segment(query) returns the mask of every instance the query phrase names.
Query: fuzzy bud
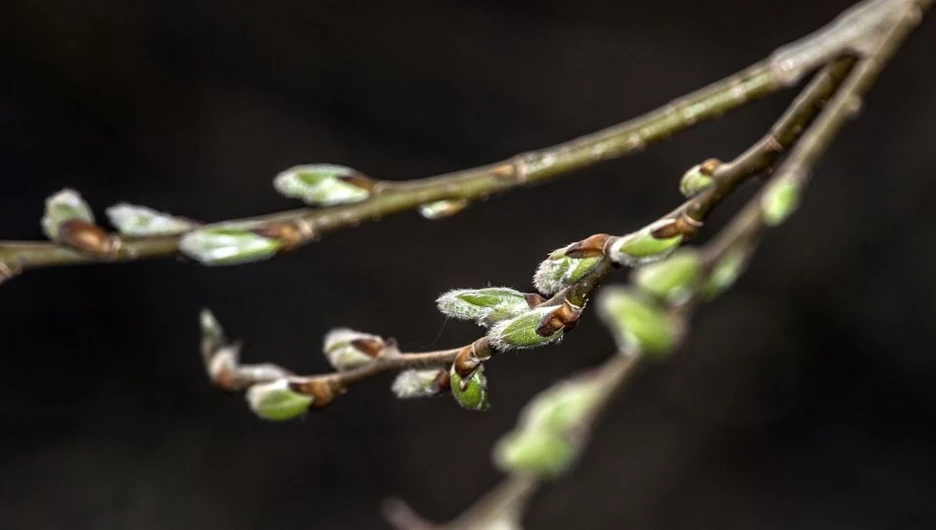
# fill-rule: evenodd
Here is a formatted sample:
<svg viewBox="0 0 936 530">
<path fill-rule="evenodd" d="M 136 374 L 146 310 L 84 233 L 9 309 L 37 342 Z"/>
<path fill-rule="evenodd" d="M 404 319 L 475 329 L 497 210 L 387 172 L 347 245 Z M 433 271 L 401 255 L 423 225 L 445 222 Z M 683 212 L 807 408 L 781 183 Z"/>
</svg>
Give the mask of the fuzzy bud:
<svg viewBox="0 0 936 530">
<path fill-rule="evenodd" d="M 454 367 L 449 371 L 451 392 L 456 401 L 462 407 L 470 410 L 483 411 L 489 409 L 489 403 L 486 377 L 484 374 L 484 365 L 479 365 L 467 379 L 463 379 L 456 371 Z"/>
<path fill-rule="evenodd" d="M 399 398 L 404 399 L 430 397 L 438 395 L 450 389 L 450 376 L 447 371 L 430 369 L 431 370 L 407 370 L 400 373 L 394 381 L 391 388 L 394 394 Z"/>
<path fill-rule="evenodd" d="M 577 257 L 570 257 L 567 252 L 577 244 L 572 244 L 554 251 L 539 265 L 533 279 L 534 287 L 541 293 L 550 296 L 581 279 L 586 274 L 599 262 L 601 256 Z"/>
<path fill-rule="evenodd" d="M 185 232 L 195 227 L 195 223 L 163 213 L 147 207 L 134 205 L 126 203 L 119 203 L 106 210 L 106 214 L 114 227 L 122 234 L 130 236 L 151 236 L 175 234 Z"/>
<path fill-rule="evenodd" d="M 246 398 L 251 409 L 256 415 L 263 419 L 273 421 L 283 421 L 290 420 L 305 414 L 315 399 L 310 396 L 301 394 L 292 390 L 287 379 L 279 379 L 272 382 L 253 385 L 246 391 Z"/>
<path fill-rule="evenodd" d="M 450 217 L 457 214 L 467 207 L 468 201 L 464 199 L 450 199 L 437 201 L 425 204 L 419 207 L 419 212 L 425 219 L 433 220 Z"/>
<path fill-rule="evenodd" d="M 646 265 L 636 270 L 634 274 L 634 283 L 645 291 L 669 302 L 677 302 L 685 299 L 694 290 L 702 272 L 702 263 L 697 251 L 689 249 L 683 249 L 667 259 Z"/>
<path fill-rule="evenodd" d="M 598 298 L 599 314 L 604 322 L 613 332 L 621 349 L 651 354 L 664 354 L 675 345 L 678 337 L 676 327 L 664 309 L 657 303 L 627 288 L 611 287 L 603 290 Z"/>
<path fill-rule="evenodd" d="M 61 225 L 69 221 L 81 221 L 88 224 L 93 225 L 94 217 L 90 208 L 76 191 L 69 189 L 64 189 L 48 197 L 45 203 L 45 211 L 41 222 L 44 233 L 50 240 L 59 241 L 59 233 Z"/>
<path fill-rule="evenodd" d="M 344 166 L 328 164 L 314 164 L 293 167 L 277 175 L 274 180 L 274 188 L 284 196 L 301 200 L 308 204 L 318 206 L 327 206 L 357 202 L 367 199 L 371 194 L 375 184 L 372 179 L 353 169 Z"/>
<path fill-rule="evenodd" d="M 277 240 L 262 236 L 245 229 L 219 227 L 199 229 L 189 232 L 182 237 L 179 244 L 180 252 L 204 265 L 230 265 L 263 260 L 273 256 L 282 248 L 283 243 Z"/>
<path fill-rule="evenodd" d="M 520 315 L 530 309 L 530 303 L 527 295 L 513 289 L 501 287 L 492 287 L 480 289 L 462 289 L 449 291 L 440 296 L 436 301 L 440 311 L 449 317 L 465 320 L 475 320 L 479 325 L 488 326 L 500 321 Z"/>
<path fill-rule="evenodd" d="M 551 306 L 549 307 L 537 307 L 519 316 L 498 322 L 489 330 L 487 335 L 494 347 L 499 350 L 531 348 L 541 346 L 559 340 L 563 333 L 562 328 L 546 336 L 541 335 L 538 331 L 544 320 L 553 315 L 561 306 Z"/>
<path fill-rule="evenodd" d="M 683 238 L 682 234 L 670 235 L 660 235 L 666 233 L 677 221 L 669 219 L 665 219 L 653 223 L 637 231 L 619 238 L 612 242 L 609 249 L 609 257 L 613 262 L 627 266 L 635 266 L 663 259 L 672 253 L 680 244 Z"/>
<path fill-rule="evenodd" d="M 761 201 L 764 222 L 769 226 L 776 226 L 782 223 L 795 211 L 799 204 L 800 196 L 800 184 L 792 179 L 787 178 L 770 182 L 764 192 Z"/>
<path fill-rule="evenodd" d="M 722 163 L 716 159 L 709 159 L 702 163 L 694 166 L 687 171 L 681 179 L 679 185 L 681 194 L 687 198 L 697 194 L 710 186 L 714 180 L 713 176 L 715 172 Z"/>
<path fill-rule="evenodd" d="M 323 350 L 331 365 L 339 371 L 350 370 L 365 365 L 383 353 L 387 346 L 386 342 L 379 336 L 360 332 L 345 328 L 330 330 L 324 339 Z"/>
</svg>

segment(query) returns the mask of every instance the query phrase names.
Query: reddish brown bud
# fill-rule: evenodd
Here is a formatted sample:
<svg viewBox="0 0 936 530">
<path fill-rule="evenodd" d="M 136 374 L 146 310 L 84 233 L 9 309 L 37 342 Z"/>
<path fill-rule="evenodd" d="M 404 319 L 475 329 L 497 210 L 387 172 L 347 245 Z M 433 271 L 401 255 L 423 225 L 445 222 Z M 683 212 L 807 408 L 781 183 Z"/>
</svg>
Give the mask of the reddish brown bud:
<svg viewBox="0 0 936 530">
<path fill-rule="evenodd" d="M 541 295 L 537 293 L 525 293 L 524 296 L 528 305 L 531 309 L 545 302 L 546 302 L 546 298 Z"/>
<path fill-rule="evenodd" d="M 292 250 L 306 242 L 313 236 L 313 232 L 310 226 L 303 221 L 276 223 L 258 228 L 251 231 L 258 235 L 279 241 L 283 244 L 282 249 L 286 251 Z"/>
<path fill-rule="evenodd" d="M 105 255 L 115 252 L 120 241 L 115 237 L 108 235 L 104 229 L 94 224 L 78 219 L 71 219 L 60 224 L 58 228 L 57 239 L 60 243 L 80 251 L 92 254 Z"/>
<path fill-rule="evenodd" d="M 607 234 L 595 234 L 585 239 L 572 244 L 566 248 L 565 253 L 567 257 L 580 259 L 587 258 L 600 257 L 604 255 L 604 248 L 611 236 Z"/>
<path fill-rule="evenodd" d="M 561 330 L 569 330 L 575 327 L 580 319 L 581 309 L 573 305 L 569 301 L 564 301 L 562 305 L 558 306 L 555 310 L 545 315 L 536 329 L 536 333 L 541 336 L 546 337 L 551 336 Z"/>
<path fill-rule="evenodd" d="M 458 375 L 464 379 L 468 379 L 481 363 L 483 361 L 478 358 L 474 350 L 474 345 L 473 344 L 464 347 L 458 351 L 453 363 L 453 368 Z"/>
<path fill-rule="evenodd" d="M 376 180 L 360 172 L 351 172 L 353 173 L 338 175 L 337 178 L 341 181 L 359 188 L 369 191 L 373 191 L 378 183 Z"/>
<path fill-rule="evenodd" d="M 699 171 L 704 175 L 712 177 L 722 164 L 722 161 L 715 158 L 711 158 L 704 161 L 699 167 Z"/>
<path fill-rule="evenodd" d="M 369 357 L 374 358 L 381 354 L 386 349 L 386 345 L 383 340 L 377 339 L 362 338 L 353 340 L 350 343 L 354 348 Z"/>
<path fill-rule="evenodd" d="M 451 378 L 449 372 L 445 370 L 440 370 L 436 376 L 435 383 L 437 390 L 439 394 L 445 393 L 450 391 L 451 387 Z"/>
<path fill-rule="evenodd" d="M 310 408 L 315 409 L 321 409 L 329 406 L 336 396 L 337 390 L 331 383 L 324 379 L 291 379 L 289 382 L 290 389 L 295 392 L 313 397 L 313 401 Z"/>
</svg>

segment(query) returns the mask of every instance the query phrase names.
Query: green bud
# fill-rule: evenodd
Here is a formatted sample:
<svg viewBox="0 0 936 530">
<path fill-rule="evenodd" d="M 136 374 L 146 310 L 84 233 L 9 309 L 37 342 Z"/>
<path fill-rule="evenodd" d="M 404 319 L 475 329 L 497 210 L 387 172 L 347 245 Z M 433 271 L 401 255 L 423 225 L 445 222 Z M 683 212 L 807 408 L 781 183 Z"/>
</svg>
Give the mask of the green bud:
<svg viewBox="0 0 936 530">
<path fill-rule="evenodd" d="M 566 256 L 565 252 L 568 247 L 563 247 L 552 252 L 538 267 L 533 279 L 534 285 L 539 292 L 545 295 L 550 296 L 581 279 L 586 274 L 598 263 L 601 257 L 573 258 Z"/>
<path fill-rule="evenodd" d="M 282 243 L 274 239 L 264 237 L 247 230 L 234 228 L 217 227 L 194 230 L 185 234 L 181 239 L 179 245 L 180 251 L 187 256 L 205 265 L 230 265 L 263 260 L 272 257 L 282 247 Z"/>
<path fill-rule="evenodd" d="M 550 307 L 539 307 L 532 309 L 521 315 L 507 320 L 503 320 L 491 327 L 487 335 L 494 347 L 499 350 L 507 350 L 517 348 L 531 348 L 541 346 L 559 340 L 563 333 L 561 329 L 549 336 L 541 336 L 536 331 L 545 316 L 557 309 L 554 305 Z"/>
<path fill-rule="evenodd" d="M 715 265 L 710 274 L 707 282 L 705 286 L 705 295 L 710 299 L 719 295 L 733 285 L 744 269 L 750 252 L 744 248 L 731 248 Z"/>
<path fill-rule="evenodd" d="M 66 221 L 77 220 L 93 224 L 95 219 L 90 208 L 76 191 L 69 189 L 64 189 L 47 198 L 45 204 L 45 212 L 41 222 L 44 234 L 51 240 L 57 241 L 59 237 L 59 227 Z"/>
<path fill-rule="evenodd" d="M 489 409 L 489 403 L 486 378 L 483 372 L 485 366 L 479 365 L 469 378 L 467 386 L 462 390 L 462 378 L 455 372 L 454 367 L 449 371 L 450 378 L 451 392 L 456 401 L 462 407 L 470 410 L 483 411 Z"/>
<path fill-rule="evenodd" d="M 600 316 L 615 335 L 622 350 L 630 349 L 649 354 L 660 354 L 665 353 L 676 344 L 677 331 L 664 309 L 654 302 L 629 289 L 612 287 L 602 290 L 598 300 Z"/>
<path fill-rule="evenodd" d="M 769 226 L 775 226 L 782 223 L 795 211 L 798 206 L 800 198 L 800 188 L 799 184 L 791 179 L 787 178 L 773 181 L 769 183 L 763 194 L 761 202 L 764 222 Z"/>
<path fill-rule="evenodd" d="M 550 433 L 565 435 L 587 420 L 590 414 L 599 403 L 603 395 L 603 389 L 599 380 L 589 376 L 584 376 L 579 378 L 561 382 L 542 392 L 533 399 L 524 410 L 521 420 L 524 429 L 533 430 L 540 430 Z"/>
<path fill-rule="evenodd" d="M 463 199 L 454 199 L 450 200 L 441 200 L 425 204 L 419 207 L 419 213 L 426 219 L 434 220 L 452 216 L 460 212 L 468 205 L 468 201 Z"/>
<path fill-rule="evenodd" d="M 313 164 L 293 167 L 277 175 L 274 180 L 274 186 L 277 191 L 287 197 L 299 199 L 310 205 L 325 206 L 358 202 L 368 198 L 371 193 L 372 185 L 367 177 L 353 169 L 344 166 L 328 164 Z"/>
<path fill-rule="evenodd" d="M 132 236 L 150 236 L 174 234 L 185 232 L 195 227 L 195 223 L 142 206 L 133 205 L 125 203 L 120 203 L 107 209 L 106 213 L 112 225 L 122 234 Z"/>
<path fill-rule="evenodd" d="M 610 259 L 616 263 L 628 266 L 635 266 L 663 259 L 673 252 L 678 247 L 682 240 L 682 235 L 666 238 L 658 238 L 653 236 L 653 232 L 673 222 L 670 220 L 662 220 L 651 224 L 635 232 L 621 237 L 612 243 L 610 247 Z"/>
<path fill-rule="evenodd" d="M 671 302 L 676 302 L 685 298 L 694 290 L 702 271 L 701 259 L 695 250 L 683 249 L 664 260 L 649 264 L 636 270 L 634 274 L 634 283 L 645 291 Z"/>
<path fill-rule="evenodd" d="M 251 410 L 262 419 L 273 421 L 283 421 L 292 419 L 302 415 L 306 412 L 313 401 L 313 397 L 291 391 L 287 379 L 280 379 L 269 383 L 256 384 L 247 389 L 246 397 Z"/>
<path fill-rule="evenodd" d="M 203 308 L 200 314 L 200 324 L 202 340 L 210 344 L 213 349 L 224 345 L 228 343 L 223 329 L 213 314 L 208 308 Z"/>
<path fill-rule="evenodd" d="M 386 343 L 381 337 L 344 328 L 339 328 L 330 331 L 325 337 L 323 345 L 323 350 L 331 365 L 339 371 L 351 370 L 369 363 L 375 358 L 382 354 L 386 347 Z"/>
<path fill-rule="evenodd" d="M 512 432 L 499 440 L 494 449 L 494 461 L 498 468 L 506 473 L 529 473 L 546 478 L 559 476 L 572 466 L 578 456 L 578 448 L 576 444 L 560 435 L 546 431 L 520 429 Z"/>
<path fill-rule="evenodd" d="M 715 180 L 709 175 L 707 175 L 701 171 L 702 164 L 698 164 L 689 169 L 683 176 L 680 181 L 679 188 L 682 195 L 688 198 L 699 193 L 711 185 Z"/>
<path fill-rule="evenodd" d="M 440 385 L 440 375 L 445 375 L 445 372 L 435 369 L 427 370 L 407 370 L 399 373 L 393 383 L 391 388 L 394 394 L 399 398 L 403 399 L 429 397 L 435 396 L 439 394 L 441 390 Z"/>
<path fill-rule="evenodd" d="M 499 321 L 519 315 L 529 310 L 529 305 L 525 294 L 510 288 L 498 287 L 479 289 L 462 289 L 449 291 L 440 296 L 436 301 L 440 311 L 447 316 L 464 320 L 474 320 L 480 325 L 488 326 Z"/>
</svg>

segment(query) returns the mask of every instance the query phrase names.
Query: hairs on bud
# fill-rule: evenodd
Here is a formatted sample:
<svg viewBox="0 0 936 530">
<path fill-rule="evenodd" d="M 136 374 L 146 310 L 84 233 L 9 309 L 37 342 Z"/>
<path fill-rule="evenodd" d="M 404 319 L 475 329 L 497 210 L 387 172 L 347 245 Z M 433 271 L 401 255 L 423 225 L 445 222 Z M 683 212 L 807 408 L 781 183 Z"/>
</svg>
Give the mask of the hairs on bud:
<svg viewBox="0 0 936 530">
<path fill-rule="evenodd" d="M 653 234 L 672 226 L 676 221 L 672 219 L 661 219 L 637 231 L 619 238 L 611 243 L 609 251 L 609 257 L 613 262 L 627 266 L 636 266 L 664 259 L 675 251 L 678 247 L 682 240 L 682 235 L 677 235 L 670 237 L 658 237 Z"/>
<path fill-rule="evenodd" d="M 540 263 L 533 277 L 534 287 L 542 294 L 550 296 L 581 279 L 586 274 L 598 263 L 601 257 L 574 258 L 566 256 L 566 251 L 571 245 L 552 251 L 545 261 Z"/>
<path fill-rule="evenodd" d="M 59 241 L 59 228 L 64 222 L 76 220 L 91 224 L 94 224 L 94 217 L 90 208 L 77 191 L 66 188 L 48 197 L 45 202 L 45 211 L 41 221 L 43 231 L 49 239 L 55 241 Z"/>
<path fill-rule="evenodd" d="M 450 377 L 447 371 L 435 369 L 430 369 L 426 370 L 406 370 L 398 374 L 393 383 L 391 388 L 394 394 L 400 399 L 420 398 L 436 396 L 449 388 L 450 381 Z"/>
<path fill-rule="evenodd" d="M 556 311 L 560 307 L 554 306 L 540 307 L 532 309 L 521 315 L 495 324 L 489 331 L 487 335 L 495 349 L 501 350 L 534 348 L 560 340 L 563 334 L 561 329 L 547 336 L 540 335 L 537 331 L 545 317 Z"/>
<path fill-rule="evenodd" d="M 383 353 L 386 348 L 386 343 L 382 337 L 345 328 L 338 328 L 330 331 L 325 337 L 323 343 L 323 350 L 331 365 L 339 371 L 350 370 L 365 365 Z"/>
<path fill-rule="evenodd" d="M 182 253 L 204 265 L 231 265 L 264 260 L 274 256 L 283 246 L 281 242 L 257 234 L 249 230 L 230 227 L 218 227 L 199 229 L 187 233 L 180 239 L 179 248 Z"/>
<path fill-rule="evenodd" d="M 436 302 L 440 311 L 448 317 L 464 320 L 474 320 L 479 325 L 488 326 L 505 319 L 514 317 L 530 309 L 530 300 L 526 294 L 510 288 L 502 287 L 492 287 L 480 289 L 457 289 L 448 291 L 439 297 Z"/>
<path fill-rule="evenodd" d="M 354 169 L 339 165 L 329 164 L 313 164 L 293 167 L 277 175 L 274 179 L 274 188 L 284 196 L 301 200 L 307 204 L 319 206 L 328 206 L 358 202 L 367 199 L 371 194 L 374 184 L 372 180 Z"/>
<path fill-rule="evenodd" d="M 143 206 L 134 205 L 122 202 L 108 208 L 106 213 L 112 225 L 122 234 L 132 236 L 150 236 L 176 234 L 188 231 L 196 226 L 193 222 L 180 218 Z"/>
</svg>

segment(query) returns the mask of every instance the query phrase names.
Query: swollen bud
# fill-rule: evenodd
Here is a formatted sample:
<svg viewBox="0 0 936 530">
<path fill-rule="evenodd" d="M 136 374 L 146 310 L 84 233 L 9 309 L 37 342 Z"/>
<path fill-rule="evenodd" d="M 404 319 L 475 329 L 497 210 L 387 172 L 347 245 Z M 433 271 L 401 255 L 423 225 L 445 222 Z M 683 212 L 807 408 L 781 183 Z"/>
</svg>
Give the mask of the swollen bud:
<svg viewBox="0 0 936 530">
<path fill-rule="evenodd" d="M 704 289 L 704 294 L 710 299 L 719 295 L 733 285 L 744 269 L 750 254 L 749 249 L 742 247 L 732 247 L 717 262 L 710 273 Z"/>
<path fill-rule="evenodd" d="M 534 287 L 542 294 L 550 296 L 581 279 L 586 274 L 599 262 L 601 256 L 577 257 L 571 257 L 567 255 L 567 251 L 576 244 L 572 244 L 554 251 L 539 265 L 533 279 Z"/>
<path fill-rule="evenodd" d="M 636 270 L 634 274 L 634 283 L 645 291 L 669 302 L 677 302 L 684 299 L 694 290 L 702 272 L 702 261 L 697 251 L 690 249 L 683 249 L 664 260 L 649 264 Z"/>
<path fill-rule="evenodd" d="M 323 350 L 331 365 L 339 371 L 350 370 L 367 364 L 384 352 L 387 347 L 386 343 L 381 337 L 344 328 L 330 330 L 324 339 Z"/>
<path fill-rule="evenodd" d="M 63 224 L 70 221 L 80 221 L 90 224 L 94 224 L 94 217 L 90 208 L 76 191 L 69 189 L 64 189 L 47 198 L 45 204 L 45 211 L 41 222 L 44 233 L 50 240 L 59 241 L 60 237 L 60 229 Z"/>
<path fill-rule="evenodd" d="M 555 477 L 560 475 L 570 468 L 578 456 L 578 449 L 577 444 L 559 434 L 541 430 L 525 429 L 518 429 L 501 438 L 495 446 L 493 456 L 496 466 L 505 473 L 518 473 L 531 474 L 545 478 Z"/>
<path fill-rule="evenodd" d="M 470 410 L 483 411 L 489 409 L 489 403 L 487 385 L 487 381 L 484 373 L 484 365 L 479 365 L 475 371 L 466 379 L 462 379 L 458 374 L 453 367 L 449 372 L 451 391 L 453 396 L 460 406 Z"/>
<path fill-rule="evenodd" d="M 267 383 L 255 384 L 246 391 L 246 398 L 251 409 L 256 415 L 263 419 L 273 421 L 283 421 L 293 419 L 306 413 L 309 407 L 314 401 L 313 397 L 295 392 L 291 389 L 287 379 L 280 379 Z"/>
<path fill-rule="evenodd" d="M 440 311 L 449 317 L 465 320 L 475 320 L 479 325 L 488 326 L 502 320 L 519 315 L 529 310 L 530 306 L 527 295 L 513 289 L 501 287 L 492 287 L 480 289 L 461 289 L 448 291 L 439 297 L 436 301 Z"/>
<path fill-rule="evenodd" d="M 561 328 L 546 335 L 541 335 L 539 330 L 543 322 L 560 310 L 562 306 L 551 306 L 547 307 L 538 307 L 530 310 L 516 317 L 498 322 L 489 330 L 487 335 L 494 347 L 499 350 L 507 350 L 517 348 L 531 348 L 541 346 L 559 340 L 564 332 Z"/>
<path fill-rule="evenodd" d="M 653 223 L 637 231 L 619 238 L 611 243 L 609 250 L 609 257 L 613 262 L 627 266 L 635 266 L 663 259 L 672 253 L 680 244 L 683 236 L 679 234 L 667 237 L 654 235 L 671 227 L 676 221 L 669 219 L 665 219 Z"/>
<path fill-rule="evenodd" d="M 680 180 L 679 188 L 682 195 L 688 198 L 699 193 L 710 186 L 714 180 L 713 176 L 715 172 L 722 163 L 716 159 L 709 159 L 702 163 L 694 166 L 687 171 Z"/>
<path fill-rule="evenodd" d="M 525 429 L 542 431 L 564 435 L 575 432 L 578 426 L 587 421 L 592 412 L 600 402 L 604 391 L 600 379 L 592 376 L 582 376 L 577 378 L 561 382 L 537 395 L 526 407 L 521 415 L 521 424 Z"/>
<path fill-rule="evenodd" d="M 287 197 L 299 199 L 310 205 L 327 206 L 359 202 L 370 196 L 375 184 L 373 180 L 358 171 L 344 166 L 328 164 L 313 164 L 293 167 L 277 175 L 274 180 L 274 186 L 277 191 Z"/>
<path fill-rule="evenodd" d="M 761 200 L 761 204 L 764 222 L 769 226 L 775 226 L 780 224 L 786 220 L 795 210 L 798 207 L 800 198 L 800 186 L 798 182 L 788 178 L 771 181 L 765 190 Z"/>
<path fill-rule="evenodd" d="M 394 394 L 399 398 L 403 399 L 429 397 L 435 396 L 449 389 L 450 383 L 450 377 L 448 372 L 444 370 L 428 369 L 430 370 L 407 370 L 400 373 L 394 381 L 391 388 Z"/>
<path fill-rule="evenodd" d="M 283 243 L 277 240 L 265 237 L 245 229 L 218 227 L 199 229 L 186 233 L 181 239 L 179 245 L 180 251 L 187 256 L 205 265 L 230 265 L 263 260 L 273 256 L 282 248 Z"/>
<path fill-rule="evenodd" d="M 425 219 L 434 220 L 449 217 L 461 212 L 468 205 L 468 201 L 464 199 L 450 199 L 437 201 L 425 204 L 419 207 L 419 212 Z"/>
<path fill-rule="evenodd" d="M 195 223 L 160 212 L 147 207 L 134 205 L 126 203 L 119 203 L 105 210 L 112 225 L 122 234 L 130 236 L 152 236 L 174 234 L 185 232 L 195 227 Z"/>
<path fill-rule="evenodd" d="M 675 345 L 677 338 L 677 329 L 667 313 L 658 303 L 643 296 L 638 292 L 626 288 L 611 287 L 603 290 L 598 297 L 599 315 L 615 336 L 620 348 L 648 354 L 663 354 Z"/>
</svg>

